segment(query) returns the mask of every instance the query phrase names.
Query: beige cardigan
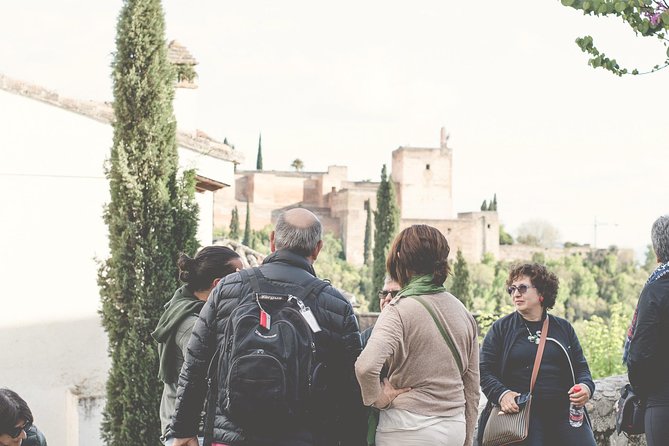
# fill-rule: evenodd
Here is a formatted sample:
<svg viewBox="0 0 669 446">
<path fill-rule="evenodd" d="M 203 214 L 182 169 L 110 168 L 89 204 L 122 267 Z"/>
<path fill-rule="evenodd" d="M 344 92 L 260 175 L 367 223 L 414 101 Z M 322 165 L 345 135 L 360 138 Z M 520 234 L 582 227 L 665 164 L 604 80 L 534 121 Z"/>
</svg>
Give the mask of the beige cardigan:
<svg viewBox="0 0 669 446">
<path fill-rule="evenodd" d="M 448 292 L 422 296 L 433 309 L 451 337 L 462 359 L 464 371 L 462 377 L 455 359 L 426 308 L 413 298 L 397 298 L 384 308 L 376 323 L 369 341 L 355 364 L 356 375 L 360 384 L 364 403 L 369 406 L 376 401 L 381 391 L 379 375 L 385 362 L 389 365 L 389 382 L 396 388 L 412 387 L 411 391 L 399 395 L 389 406 L 428 416 L 453 416 L 464 411 L 466 420 L 466 445 L 472 445 L 474 427 L 477 420 L 480 388 L 479 377 L 479 350 L 475 320 L 458 299 Z"/>
</svg>

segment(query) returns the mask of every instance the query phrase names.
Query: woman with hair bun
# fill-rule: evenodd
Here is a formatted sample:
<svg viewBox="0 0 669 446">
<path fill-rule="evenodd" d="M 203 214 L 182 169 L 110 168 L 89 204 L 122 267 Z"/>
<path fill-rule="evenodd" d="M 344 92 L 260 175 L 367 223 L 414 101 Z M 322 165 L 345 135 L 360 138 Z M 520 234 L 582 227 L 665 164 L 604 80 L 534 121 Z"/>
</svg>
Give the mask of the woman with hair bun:
<svg viewBox="0 0 669 446">
<path fill-rule="evenodd" d="M 388 255 L 386 264 L 389 276 L 402 287 L 397 296 L 389 302 L 379 316 L 368 343 L 355 364 L 356 374 L 360 384 L 364 403 L 381 410 L 375 438 L 376 446 L 404 444 L 419 445 L 447 444 L 452 445 L 471 445 L 478 412 L 479 390 L 478 346 L 476 324 L 473 318 L 460 301 L 442 287 L 449 272 L 448 257 L 450 249 L 447 240 L 438 229 L 425 225 L 414 225 L 403 230 L 395 239 Z M 388 375 L 381 383 L 380 374 L 385 364 L 388 368 Z"/>
<path fill-rule="evenodd" d="M 164 388 L 160 406 L 162 441 L 168 446 L 174 441 L 170 436 L 170 424 L 172 415 L 175 409 L 178 377 L 187 351 L 187 347 L 193 327 L 204 304 L 207 300 L 211 291 L 223 277 L 243 268 L 240 256 L 230 248 L 219 246 L 209 246 L 202 249 L 192 258 L 182 253 L 177 262 L 180 280 L 184 283 L 165 306 L 165 310 L 159 321 L 156 330 L 151 334 L 158 344 L 160 366 L 159 376 L 164 383 Z M 203 438 L 201 426 L 199 437 L 201 445 Z"/>
</svg>

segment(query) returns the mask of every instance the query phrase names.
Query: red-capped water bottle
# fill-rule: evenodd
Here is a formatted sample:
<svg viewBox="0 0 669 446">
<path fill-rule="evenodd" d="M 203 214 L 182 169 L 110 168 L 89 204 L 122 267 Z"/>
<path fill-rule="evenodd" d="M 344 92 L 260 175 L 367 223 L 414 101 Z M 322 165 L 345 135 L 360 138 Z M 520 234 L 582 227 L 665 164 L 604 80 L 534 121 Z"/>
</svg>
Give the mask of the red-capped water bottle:
<svg viewBox="0 0 669 446">
<path fill-rule="evenodd" d="M 584 406 L 577 407 L 572 403 L 570 403 L 569 414 L 569 422 L 571 426 L 577 428 L 581 426 L 583 422 L 584 416 Z M 580 385 L 575 385 L 572 389 L 573 393 L 577 393 L 582 390 Z"/>
</svg>

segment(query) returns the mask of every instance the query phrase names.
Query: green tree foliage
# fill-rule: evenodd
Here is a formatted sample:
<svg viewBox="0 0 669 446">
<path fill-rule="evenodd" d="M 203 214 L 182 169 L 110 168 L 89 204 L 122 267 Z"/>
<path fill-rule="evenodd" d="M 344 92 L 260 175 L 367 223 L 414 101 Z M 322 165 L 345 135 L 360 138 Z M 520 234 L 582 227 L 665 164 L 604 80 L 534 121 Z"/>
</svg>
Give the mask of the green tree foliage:
<svg viewBox="0 0 669 446">
<path fill-rule="evenodd" d="M 506 231 L 503 225 L 500 225 L 499 230 L 499 241 L 500 245 L 512 245 L 514 242 L 513 237 L 507 232 Z"/>
<path fill-rule="evenodd" d="M 246 207 L 246 218 L 245 223 L 244 234 L 242 243 L 246 246 L 251 247 L 252 237 L 251 223 L 250 212 L 250 206 L 247 200 Z"/>
<path fill-rule="evenodd" d="M 496 193 L 495 193 L 493 198 L 489 201 L 485 199 L 481 205 L 480 211 L 497 211 L 497 200 Z"/>
<path fill-rule="evenodd" d="M 613 16 L 618 17 L 631 28 L 637 36 L 652 37 L 659 39 L 667 50 L 665 55 L 663 55 L 664 61 L 641 73 L 638 69 L 622 68 L 615 59 L 609 57 L 595 46 L 593 38 L 589 36 L 577 38 L 576 42 L 583 52 L 591 56 L 588 62 L 593 68 L 603 68 L 619 76 L 630 74 L 634 75 L 650 73 L 666 68 L 669 64 L 669 47 L 667 38 L 669 30 L 669 5 L 666 0 L 560 0 L 563 5 L 582 11 L 584 15 L 605 16 Z"/>
<path fill-rule="evenodd" d="M 261 139 L 261 135 L 259 135 L 259 141 L 257 155 L 256 166 L 256 170 L 262 171 L 263 169 L 263 161 L 262 152 Z"/>
<path fill-rule="evenodd" d="M 167 61 L 162 7 L 159 0 L 125 0 L 117 22 L 116 50 L 112 67 L 115 121 L 113 125 L 113 142 L 107 173 L 111 199 L 104 212 L 104 218 L 109 230 L 110 257 L 101 264 L 98 277 L 102 306 L 102 323 L 108 335 L 111 364 L 106 386 L 106 403 L 103 414 L 102 437 L 107 445 L 120 446 L 141 443 L 159 445 L 160 432 L 159 407 L 162 384 L 157 378 L 158 364 L 155 344 L 150 334 L 156 325 L 164 304 L 178 286 L 175 263 L 180 250 L 193 255 L 196 248 L 197 208 L 194 198 L 195 182 L 194 172 L 187 172 L 180 180 L 177 175 L 176 127 L 172 105 L 175 72 Z"/>
<path fill-rule="evenodd" d="M 377 209 L 374 213 L 374 221 L 375 225 L 373 255 L 373 287 L 377 289 L 382 288 L 386 271 L 385 263 L 388 250 L 399 228 L 399 208 L 397 202 L 394 184 L 387 176 L 386 166 L 382 165 L 381 180 L 377 193 Z M 370 311 L 379 311 L 379 303 L 376 299 L 372 299 L 370 303 Z"/>
<path fill-rule="evenodd" d="M 346 261 L 342 243 L 339 239 L 329 232 L 325 232 L 323 239 L 323 247 L 314 265 L 319 277 L 330 280 L 333 285 L 339 289 L 353 294 L 364 309 L 367 304 L 365 297 L 362 295 L 360 287 L 362 278 L 361 269 L 354 266 Z"/>
<path fill-rule="evenodd" d="M 577 322 L 576 327 L 585 356 L 588 361 L 594 379 L 626 373 L 626 369 L 621 360 L 623 346 L 627 328 L 630 320 L 622 304 L 615 304 L 610 307 L 611 316 L 606 319 L 599 316 L 594 316 L 589 320 Z"/>
<path fill-rule="evenodd" d="M 304 164 L 302 160 L 298 158 L 299 159 L 295 159 L 291 164 L 291 168 L 292 167 L 298 172 L 302 171 L 304 167 Z"/>
<path fill-rule="evenodd" d="M 454 267 L 453 280 L 452 285 L 450 290 L 452 294 L 460 300 L 467 308 L 471 308 L 471 291 L 469 273 L 467 263 L 460 249 L 457 250 L 456 261 Z"/>
<path fill-rule="evenodd" d="M 365 231 L 364 240 L 364 249 L 363 254 L 364 264 L 368 266 L 372 263 L 372 236 L 373 232 L 372 219 L 372 212 L 370 200 L 369 199 L 365 201 L 366 219 Z"/>
<path fill-rule="evenodd" d="M 240 237 L 240 226 L 238 210 L 237 206 L 235 206 L 232 211 L 231 220 L 229 228 L 230 229 L 229 238 L 233 240 L 238 241 Z"/>
<path fill-rule="evenodd" d="M 654 271 L 658 264 L 657 258 L 652 246 L 653 245 L 647 245 L 645 256 L 645 260 L 643 268 L 646 272 L 650 274 Z"/>
</svg>

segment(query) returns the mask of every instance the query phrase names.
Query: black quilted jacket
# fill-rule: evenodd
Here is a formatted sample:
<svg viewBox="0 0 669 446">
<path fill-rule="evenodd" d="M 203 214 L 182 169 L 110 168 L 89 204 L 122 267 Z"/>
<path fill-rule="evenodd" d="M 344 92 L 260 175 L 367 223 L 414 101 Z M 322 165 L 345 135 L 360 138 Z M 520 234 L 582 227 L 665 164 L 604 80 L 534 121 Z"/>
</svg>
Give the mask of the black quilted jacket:
<svg viewBox="0 0 669 446">
<path fill-rule="evenodd" d="M 317 296 L 312 296 L 304 302 L 310 307 L 323 330 L 315 334 L 316 361 L 326 363 L 329 378 L 327 384 L 328 395 L 305 422 L 303 432 L 296 432 L 295 439 L 306 438 L 302 444 L 327 445 L 364 445 L 366 433 L 366 409 L 362 403 L 359 389 L 354 373 L 354 363 L 361 350 L 361 343 L 357 320 L 350 304 L 335 288 L 328 286 Z M 228 275 L 213 291 L 196 322 L 188 347 L 188 353 L 180 375 L 175 414 L 172 421 L 172 435 L 178 439 L 197 435 L 199 416 L 207 391 L 207 371 L 212 358 L 223 339 L 226 322 L 234 308 L 238 305 L 239 299 L 251 293 L 250 283 L 243 282 L 239 273 Z M 260 269 L 266 280 L 263 292 L 296 294 L 301 288 L 298 284 L 307 284 L 315 274 L 313 267 L 305 258 L 287 250 L 280 250 L 267 257 Z M 230 421 L 220 407 L 215 408 L 213 441 L 233 445 L 249 445 L 261 443 L 254 433 L 244 432 Z M 225 387 L 223 382 L 219 387 L 218 401 L 222 401 L 221 394 Z"/>
</svg>

